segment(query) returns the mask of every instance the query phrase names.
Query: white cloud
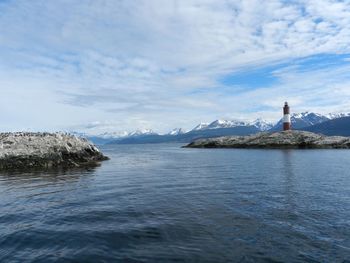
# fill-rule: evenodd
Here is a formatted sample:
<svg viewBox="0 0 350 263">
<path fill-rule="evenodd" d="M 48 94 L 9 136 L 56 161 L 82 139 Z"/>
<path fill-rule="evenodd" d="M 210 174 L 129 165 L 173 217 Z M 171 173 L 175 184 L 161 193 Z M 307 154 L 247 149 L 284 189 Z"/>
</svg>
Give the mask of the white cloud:
<svg viewBox="0 0 350 263">
<path fill-rule="evenodd" d="M 347 75 L 339 72 L 347 67 L 305 73 L 294 71 L 276 74 L 282 80 L 276 85 L 255 90 L 232 86 L 230 92 L 217 81 L 226 74 L 272 64 L 324 53 L 333 54 L 350 54 L 350 3 L 343 1 L 320 0 L 314 1 L 243 0 L 239 1 L 191 0 L 164 1 L 160 0 L 118 1 L 93 0 L 89 1 L 22 1 L 0 3 L 0 68 L 1 110 L 7 114 L 1 116 L 1 129 L 19 129 L 26 126 L 35 129 L 57 129 L 96 121 L 113 123 L 117 130 L 129 130 L 139 128 L 154 128 L 162 131 L 181 126 L 188 129 L 198 122 L 225 116 L 250 118 L 262 114 L 269 118 L 277 117 L 278 104 L 288 98 L 301 108 L 313 108 L 321 111 L 338 109 L 345 106 L 345 99 L 349 95 L 346 88 L 349 83 Z M 268 111 L 253 111 L 258 104 L 272 108 Z M 324 102 L 323 107 L 317 104 L 317 99 Z"/>
</svg>

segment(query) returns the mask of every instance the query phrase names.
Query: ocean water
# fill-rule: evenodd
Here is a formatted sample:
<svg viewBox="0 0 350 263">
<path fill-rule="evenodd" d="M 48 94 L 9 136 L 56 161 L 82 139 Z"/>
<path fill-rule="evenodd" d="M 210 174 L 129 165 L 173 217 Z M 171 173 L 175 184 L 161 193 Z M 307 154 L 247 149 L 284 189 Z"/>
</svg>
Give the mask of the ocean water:
<svg viewBox="0 0 350 263">
<path fill-rule="evenodd" d="M 350 262 L 350 150 L 259 150 L 237 149 L 182 149 L 179 144 L 155 144 L 151 145 L 125 145 L 105 146 L 101 148 L 111 159 L 94 168 L 42 172 L 0 173 L 0 262 Z"/>
</svg>

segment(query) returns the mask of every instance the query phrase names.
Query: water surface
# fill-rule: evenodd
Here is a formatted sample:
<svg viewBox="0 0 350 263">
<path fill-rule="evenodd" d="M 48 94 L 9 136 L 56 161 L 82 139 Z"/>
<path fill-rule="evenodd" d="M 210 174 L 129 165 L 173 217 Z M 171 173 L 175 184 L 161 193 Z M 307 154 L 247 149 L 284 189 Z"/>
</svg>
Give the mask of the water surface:
<svg viewBox="0 0 350 263">
<path fill-rule="evenodd" d="M 101 167 L 64 171 L 5 173 L 0 174 L 0 262 L 228 262 L 350 262 L 350 150 L 270 150 L 224 149 L 182 149 L 179 144 L 157 144 L 153 145 L 119 145 L 101 147 L 112 160 L 102 163 Z"/>
</svg>

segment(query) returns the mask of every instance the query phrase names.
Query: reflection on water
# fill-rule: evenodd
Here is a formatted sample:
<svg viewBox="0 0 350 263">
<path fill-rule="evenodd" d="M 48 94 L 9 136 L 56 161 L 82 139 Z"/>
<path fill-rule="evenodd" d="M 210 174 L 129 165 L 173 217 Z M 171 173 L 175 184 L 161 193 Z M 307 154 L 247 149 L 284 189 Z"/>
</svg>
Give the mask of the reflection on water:
<svg viewBox="0 0 350 263">
<path fill-rule="evenodd" d="M 296 184 L 295 180 L 297 179 L 295 176 L 293 169 L 293 165 L 292 161 L 293 157 L 293 153 L 297 153 L 297 151 L 294 151 L 290 149 L 287 149 L 282 151 L 283 157 L 283 170 L 285 178 L 285 182 L 284 184 L 285 188 L 286 204 L 287 208 L 285 209 L 293 212 L 296 206 L 296 201 L 294 197 L 296 193 L 295 184 Z"/>
<path fill-rule="evenodd" d="M 112 159 L 98 167 L 80 169 L 0 173 L 0 261 L 7 262 L 166 262 L 173 261 L 212 262 L 342 262 L 350 259 L 350 227 L 349 164 L 350 152 L 339 150 L 311 151 L 289 150 L 183 149 L 177 144 L 165 145 L 133 145 L 107 146 L 102 150 Z"/>
<path fill-rule="evenodd" d="M 55 182 L 63 180 L 64 181 L 70 181 L 70 180 L 74 181 L 85 175 L 92 174 L 95 172 L 96 168 L 102 164 L 97 164 L 99 165 L 81 167 L 65 168 L 36 169 L 23 170 L 9 171 L 0 171 L 0 181 L 7 183 L 11 182 L 15 183 L 19 183 L 21 184 L 26 182 L 30 182 L 33 180 L 45 181 L 50 182 Z"/>
</svg>

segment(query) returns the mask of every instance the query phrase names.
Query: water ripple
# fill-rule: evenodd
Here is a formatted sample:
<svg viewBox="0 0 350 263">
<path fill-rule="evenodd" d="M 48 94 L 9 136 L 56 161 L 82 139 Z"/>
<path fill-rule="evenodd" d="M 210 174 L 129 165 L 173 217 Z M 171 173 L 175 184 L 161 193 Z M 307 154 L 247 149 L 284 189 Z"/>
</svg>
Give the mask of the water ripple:
<svg viewBox="0 0 350 263">
<path fill-rule="evenodd" d="M 157 145 L 133 145 L 107 146 L 102 150 L 112 158 L 100 167 L 71 170 L 30 171 L 0 174 L 0 262 L 306 262 L 350 262 L 350 199 L 349 160 L 350 152 L 341 150 L 281 151 L 222 149 L 184 149 L 176 144 Z"/>
</svg>

